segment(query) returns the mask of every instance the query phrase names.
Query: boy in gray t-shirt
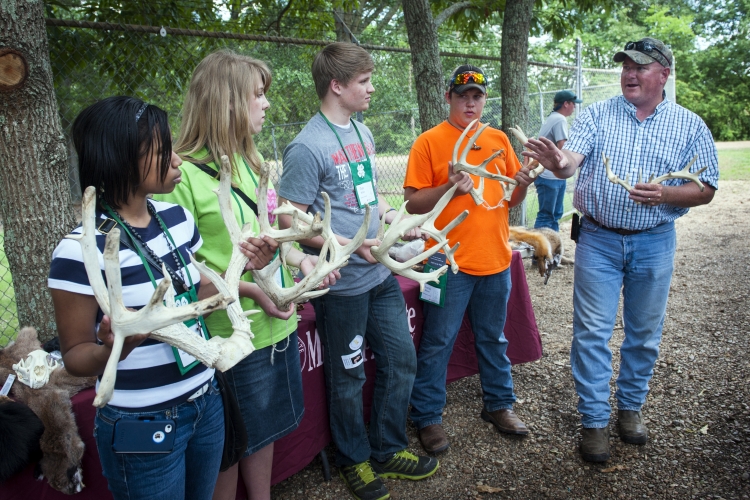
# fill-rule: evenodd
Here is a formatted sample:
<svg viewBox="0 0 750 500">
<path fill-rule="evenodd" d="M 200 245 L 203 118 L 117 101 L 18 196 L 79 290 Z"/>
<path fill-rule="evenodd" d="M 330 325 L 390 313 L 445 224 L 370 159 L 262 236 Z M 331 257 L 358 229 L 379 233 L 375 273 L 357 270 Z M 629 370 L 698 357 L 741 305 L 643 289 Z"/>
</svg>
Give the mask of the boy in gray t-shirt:
<svg viewBox="0 0 750 500">
<path fill-rule="evenodd" d="M 324 213 L 323 190 L 330 196 L 332 229 L 342 243 L 348 242 L 364 222 L 365 205 L 369 203 L 372 215 L 366 240 L 349 259 L 349 264 L 341 269 L 341 277 L 328 293 L 312 300 L 316 315 L 316 327 L 324 346 L 325 360 L 324 364 L 332 439 L 337 447 L 336 460 L 340 474 L 354 496 L 364 500 L 387 498 L 388 491 L 381 478 L 423 479 L 435 473 L 439 465 L 435 458 L 416 456 L 408 452 L 406 430 L 407 409 L 416 370 L 416 356 L 405 312 L 405 302 L 398 282 L 385 267 L 374 259 L 369 249 L 379 243 L 376 237 L 380 218 L 389 224 L 397 214 L 383 197 L 377 195 L 377 176 L 373 136 L 366 126 L 351 119 L 352 114 L 368 109 L 373 88 L 370 80 L 374 65 L 368 52 L 352 43 L 334 43 L 325 47 L 315 58 L 312 71 L 317 93 L 321 101 L 320 112 L 314 116 L 284 152 L 282 175 L 278 185 L 280 206 L 286 199 L 303 211 Z M 364 361 L 371 359 L 365 349 L 371 347 L 377 368 L 369 432 L 363 418 L 362 386 L 365 380 Z M 319 254 L 324 239 L 319 236 L 300 242 L 305 252 Z M 291 216 L 280 216 L 279 223 L 282 228 L 291 226 Z M 417 237 L 416 231 L 408 236 Z"/>
</svg>

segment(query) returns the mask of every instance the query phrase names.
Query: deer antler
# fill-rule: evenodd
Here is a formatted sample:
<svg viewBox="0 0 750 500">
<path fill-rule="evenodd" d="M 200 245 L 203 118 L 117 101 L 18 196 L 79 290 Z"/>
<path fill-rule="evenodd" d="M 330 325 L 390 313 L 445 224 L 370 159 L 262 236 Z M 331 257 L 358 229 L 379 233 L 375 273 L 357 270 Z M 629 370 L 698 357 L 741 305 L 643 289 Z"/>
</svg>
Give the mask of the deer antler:
<svg viewBox="0 0 750 500">
<path fill-rule="evenodd" d="M 602 156 L 606 169 L 606 174 L 609 181 L 615 184 L 619 184 L 625 188 L 628 192 L 632 191 L 633 187 L 629 183 L 629 174 L 626 180 L 622 180 L 613 173 L 610 166 L 610 158 L 606 157 L 605 153 L 602 150 Z M 640 174 L 639 176 L 639 183 L 640 181 Z"/>
<path fill-rule="evenodd" d="M 274 274 L 281 264 L 279 258 L 260 271 L 253 271 L 253 275 L 256 282 L 280 309 L 286 309 L 291 302 L 302 302 L 327 293 L 329 289 L 319 290 L 314 290 L 326 276 L 333 271 L 347 265 L 349 257 L 365 240 L 369 226 L 371 214 L 370 205 L 366 206 L 364 222 L 352 240 L 347 244 L 342 246 L 331 229 L 331 216 L 330 199 L 327 193 L 321 192 L 325 205 L 322 234 L 325 239 L 317 262 L 312 272 L 291 288 L 282 288 L 278 286 L 274 278 Z"/>
<path fill-rule="evenodd" d="M 670 172 L 661 176 L 654 178 L 653 173 L 648 183 L 657 184 L 671 178 L 681 178 L 688 179 L 695 183 L 699 186 L 701 193 L 704 189 L 704 186 L 697 176 L 707 169 L 707 166 L 693 173 L 690 172 L 690 168 L 697 159 L 699 155 L 695 155 L 689 163 L 681 170 L 677 172 Z"/>
<path fill-rule="evenodd" d="M 288 202 L 274 211 L 274 215 L 292 215 L 292 226 L 283 230 L 272 228 L 268 220 L 267 209 L 267 196 L 269 169 L 265 163 L 261 169 L 258 198 L 258 215 L 261 227 L 261 234 L 267 234 L 281 243 L 281 258 L 276 259 L 263 269 L 252 271 L 254 280 L 279 309 L 286 310 L 291 302 L 302 302 L 327 293 L 329 289 L 315 290 L 321 281 L 331 272 L 346 265 L 350 254 L 360 246 L 366 237 L 370 219 L 370 207 L 366 207 L 366 214 L 364 223 L 353 240 L 347 245 L 342 247 L 331 230 L 331 215 L 330 200 L 327 193 L 322 193 L 325 204 L 325 216 L 322 222 L 319 214 L 313 216 L 298 209 Z M 282 288 L 276 282 L 275 275 L 281 265 L 285 263 L 285 257 L 291 247 L 290 242 L 311 238 L 323 234 L 324 242 L 318 261 L 312 272 L 292 287 Z M 226 174 L 231 175 L 229 169 Z M 221 175 L 225 174 L 223 169 Z"/>
<path fill-rule="evenodd" d="M 539 175 L 544 171 L 544 168 L 536 159 L 532 159 L 528 166 L 529 170 L 529 177 L 532 179 L 536 178 Z M 529 141 L 527 137 L 518 125 L 514 128 L 510 126 L 509 130 L 523 146 L 524 145 Z M 524 149 L 528 151 L 528 148 L 524 147 Z M 536 167 L 535 165 L 540 165 Z"/>
<path fill-rule="evenodd" d="M 178 307 L 174 304 L 174 291 L 166 269 L 162 269 L 164 279 L 160 282 L 149 301 L 143 308 L 137 311 L 130 311 L 123 305 L 119 258 L 120 231 L 116 228 L 112 229 L 106 238 L 103 260 L 107 282 L 106 286 L 101 274 L 95 232 L 95 187 L 87 187 L 82 200 L 83 230 L 81 234 L 66 236 L 70 239 L 77 240 L 82 248 L 83 261 L 96 299 L 103 312 L 110 317 L 114 343 L 94 403 L 98 408 L 106 405 L 112 397 L 118 364 L 125 338 L 133 335 L 151 333 L 153 338 L 164 341 L 189 353 L 209 365 L 221 356 L 220 348 L 216 343 L 205 349 L 207 342 L 185 327 L 183 322 L 219 309 L 224 309 L 232 299 L 220 293 L 198 302 Z M 161 302 L 167 292 L 167 306 Z"/>
<path fill-rule="evenodd" d="M 458 272 L 458 266 L 455 262 L 454 254 L 460 243 L 451 247 L 446 235 L 469 215 L 469 211 L 465 210 L 441 230 L 437 230 L 434 224 L 439 215 L 454 195 L 458 185 L 455 185 L 443 195 L 432 210 L 424 214 L 402 219 L 408 201 L 403 203 L 390 225 L 389 229 L 385 232 L 385 218 L 381 219 L 381 224 L 378 237 L 381 241 L 381 245 L 371 247 L 371 252 L 374 257 L 392 271 L 396 273 L 416 281 L 420 283 L 420 290 L 424 290 L 425 283 L 433 281 L 437 282 L 440 276 L 447 271 L 448 266 L 446 265 L 429 273 L 421 273 L 414 271 L 411 267 L 435 254 L 441 249 L 445 249 L 446 256 L 452 264 L 452 270 L 454 274 Z M 390 257 L 388 251 L 398 239 L 417 226 L 421 226 L 421 230 L 426 233 L 437 242 L 435 246 L 403 263 L 396 261 Z"/>
<path fill-rule="evenodd" d="M 661 176 L 655 178 L 653 174 L 649 178 L 648 183 L 653 184 L 658 184 L 668 179 L 675 178 L 684 178 L 696 183 L 703 192 L 704 186 L 697 176 L 708 168 L 704 167 L 694 173 L 690 173 L 690 168 L 697 159 L 699 155 L 695 155 L 692 159 L 682 170 L 675 172 L 669 172 Z M 607 170 L 607 177 L 610 182 L 622 185 L 629 193 L 633 188 L 629 183 L 629 175 L 627 180 L 619 179 L 612 171 L 610 167 L 610 159 L 605 156 L 604 152 L 601 153 Z M 639 174 L 637 184 L 642 182 L 640 173 Z"/>
<path fill-rule="evenodd" d="M 492 154 L 479 165 L 472 165 L 467 163 L 467 155 L 474 145 L 476 141 L 489 124 L 483 124 L 467 143 L 466 147 L 462 151 L 459 159 L 458 154 L 461 143 L 478 120 L 472 120 L 464 130 L 455 145 L 452 158 L 453 170 L 455 172 L 463 171 L 481 178 L 479 188 L 471 190 L 471 195 L 476 205 L 480 205 L 485 202 L 482 197 L 483 183 L 483 178 L 500 181 L 505 193 L 502 199 L 506 201 L 510 199 L 513 190 L 518 183 L 516 180 L 505 176 L 499 173 L 494 174 L 486 170 L 486 166 L 496 157 L 501 154 L 504 150 L 500 149 Z M 496 206 L 501 206 L 502 202 Z"/>
</svg>

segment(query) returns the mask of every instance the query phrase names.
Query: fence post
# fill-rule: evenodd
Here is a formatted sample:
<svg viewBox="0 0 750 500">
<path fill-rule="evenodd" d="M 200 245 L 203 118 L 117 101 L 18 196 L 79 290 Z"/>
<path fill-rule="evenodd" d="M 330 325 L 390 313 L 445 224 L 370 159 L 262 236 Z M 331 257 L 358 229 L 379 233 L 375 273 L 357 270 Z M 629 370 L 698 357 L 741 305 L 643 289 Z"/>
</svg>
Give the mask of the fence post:
<svg viewBox="0 0 750 500">
<path fill-rule="evenodd" d="M 582 43 L 580 38 L 576 38 L 576 95 L 578 99 L 582 99 Z M 575 103 L 575 113 L 576 119 L 581 109 L 581 103 Z"/>
<path fill-rule="evenodd" d="M 676 103 L 676 89 L 675 85 L 676 79 L 676 72 L 675 74 L 676 62 L 673 54 L 670 75 L 666 84 L 665 91 L 668 99 Z"/>
<path fill-rule="evenodd" d="M 276 172 L 277 176 L 279 176 L 280 175 L 279 168 L 278 153 L 276 140 L 275 135 L 275 126 L 272 122 L 271 131 L 273 148 Z"/>
</svg>

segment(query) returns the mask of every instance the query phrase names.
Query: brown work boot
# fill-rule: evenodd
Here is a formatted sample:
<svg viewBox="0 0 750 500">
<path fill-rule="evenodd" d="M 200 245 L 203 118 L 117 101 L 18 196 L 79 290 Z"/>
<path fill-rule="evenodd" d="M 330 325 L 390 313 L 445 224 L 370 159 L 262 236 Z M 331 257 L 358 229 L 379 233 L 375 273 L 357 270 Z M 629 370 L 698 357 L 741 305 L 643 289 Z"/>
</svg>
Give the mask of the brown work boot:
<svg viewBox="0 0 750 500">
<path fill-rule="evenodd" d="M 590 462 L 605 462 L 610 458 L 609 445 L 609 430 L 607 426 L 604 428 L 582 428 L 582 438 L 580 448 L 583 460 Z"/>
<path fill-rule="evenodd" d="M 443 429 L 441 424 L 432 424 L 423 428 L 418 431 L 419 437 L 423 447 L 428 453 L 438 453 L 447 450 L 450 445 L 446 434 Z"/>
<path fill-rule="evenodd" d="M 626 443 L 635 444 L 645 444 L 648 440 L 648 429 L 642 422 L 641 411 L 622 410 L 618 410 L 618 428 L 620 439 Z"/>
<path fill-rule="evenodd" d="M 512 409 L 502 409 L 489 412 L 482 408 L 481 417 L 485 421 L 490 422 L 501 432 L 509 434 L 522 435 L 527 435 L 529 431 L 525 424 L 516 416 Z"/>
</svg>

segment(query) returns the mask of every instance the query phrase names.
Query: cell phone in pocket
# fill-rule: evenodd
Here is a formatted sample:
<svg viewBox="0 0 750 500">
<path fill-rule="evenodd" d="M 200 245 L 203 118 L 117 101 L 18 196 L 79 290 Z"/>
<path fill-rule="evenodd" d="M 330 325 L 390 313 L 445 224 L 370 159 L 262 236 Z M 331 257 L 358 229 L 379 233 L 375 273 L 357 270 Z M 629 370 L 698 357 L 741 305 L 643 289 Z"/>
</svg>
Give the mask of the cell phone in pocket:
<svg viewBox="0 0 750 500">
<path fill-rule="evenodd" d="M 117 453 L 170 453 L 173 449 L 176 432 L 176 426 L 174 420 L 132 419 L 118 419 L 114 425 L 113 450 Z"/>
</svg>

